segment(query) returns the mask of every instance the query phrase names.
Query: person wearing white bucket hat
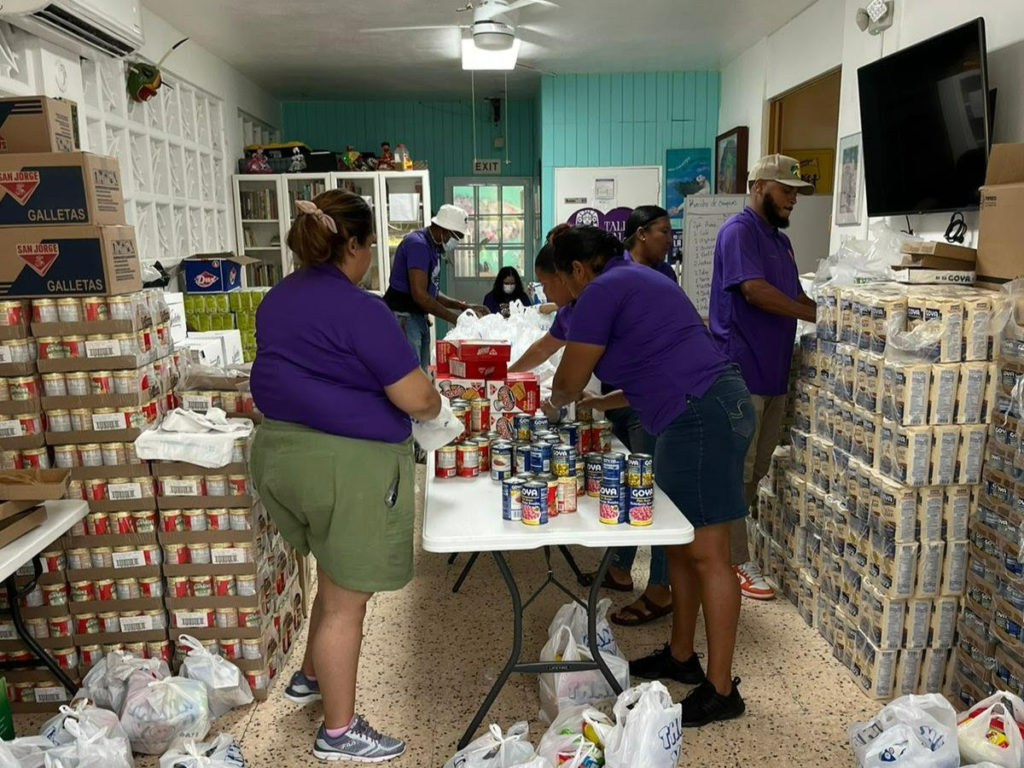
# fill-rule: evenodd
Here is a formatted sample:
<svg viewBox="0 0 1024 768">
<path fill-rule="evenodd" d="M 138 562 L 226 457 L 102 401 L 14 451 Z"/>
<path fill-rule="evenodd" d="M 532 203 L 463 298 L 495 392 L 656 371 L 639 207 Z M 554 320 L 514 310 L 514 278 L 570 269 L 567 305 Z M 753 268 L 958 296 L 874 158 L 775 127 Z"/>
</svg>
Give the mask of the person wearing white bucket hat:
<svg viewBox="0 0 1024 768">
<path fill-rule="evenodd" d="M 447 204 L 441 206 L 428 227 L 407 234 L 396 251 L 389 284 L 384 299 L 399 321 L 409 342 L 418 356 L 422 367 L 426 368 L 430 360 L 430 332 L 428 315 L 433 315 L 454 324 L 461 312 L 470 309 L 482 315 L 489 313 L 485 306 L 466 303 L 440 293 L 441 254 L 453 250 L 456 242 L 462 240 L 468 230 L 467 214 L 460 207 Z"/>
</svg>

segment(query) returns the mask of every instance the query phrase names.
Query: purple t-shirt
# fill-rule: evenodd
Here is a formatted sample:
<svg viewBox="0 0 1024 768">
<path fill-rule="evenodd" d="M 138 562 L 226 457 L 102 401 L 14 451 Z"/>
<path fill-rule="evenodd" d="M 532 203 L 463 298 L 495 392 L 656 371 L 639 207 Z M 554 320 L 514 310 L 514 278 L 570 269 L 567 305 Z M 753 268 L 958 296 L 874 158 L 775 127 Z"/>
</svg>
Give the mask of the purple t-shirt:
<svg viewBox="0 0 1024 768">
<path fill-rule="evenodd" d="M 710 297 L 709 316 L 711 332 L 728 358 L 739 366 L 750 392 L 762 396 L 784 395 L 788 390 L 789 374 L 797 320 L 769 313 L 747 302 L 740 289 L 742 282 L 752 279 L 763 279 L 792 299 L 797 299 L 802 292 L 791 243 L 788 237 L 748 208 L 729 218 L 720 229 L 716 241 Z"/>
<path fill-rule="evenodd" d="M 346 437 L 395 443 L 404 441 L 411 433 L 410 417 L 389 401 L 383 389 L 419 367 L 419 362 L 394 316 L 381 299 L 358 288 L 333 265 L 322 265 L 295 271 L 267 293 L 256 313 L 257 356 L 251 371 L 251 390 L 258 408 L 269 418 L 301 424 L 321 431 Z"/>
<path fill-rule="evenodd" d="M 655 271 L 666 276 L 678 285 L 678 277 L 670 264 L 666 261 L 662 261 L 650 267 Z M 612 268 L 629 264 L 634 264 L 638 263 L 633 258 L 630 252 L 625 251 L 621 258 L 614 259 L 607 262 L 605 269 Z"/>
<path fill-rule="evenodd" d="M 396 250 L 389 283 L 390 288 L 407 294 L 411 293 L 408 273 L 408 269 L 418 269 L 426 272 L 428 294 L 432 297 L 438 296 L 440 280 L 440 261 L 438 249 L 431 239 L 428 227 L 412 232 L 405 236 Z"/>
<path fill-rule="evenodd" d="M 567 340 L 570 319 L 574 308 L 575 302 L 571 302 L 556 310 L 555 318 L 548 332 L 553 337 L 563 342 Z"/>
<path fill-rule="evenodd" d="M 686 294 L 655 271 L 633 263 L 604 271 L 586 286 L 577 300 L 569 330 L 569 341 L 600 345 L 606 348 L 594 371 L 600 380 L 622 389 L 645 429 L 652 434 L 658 434 L 685 410 L 687 396 L 702 397 L 714 382 L 729 366 L 729 362 L 718 348 Z"/>
</svg>

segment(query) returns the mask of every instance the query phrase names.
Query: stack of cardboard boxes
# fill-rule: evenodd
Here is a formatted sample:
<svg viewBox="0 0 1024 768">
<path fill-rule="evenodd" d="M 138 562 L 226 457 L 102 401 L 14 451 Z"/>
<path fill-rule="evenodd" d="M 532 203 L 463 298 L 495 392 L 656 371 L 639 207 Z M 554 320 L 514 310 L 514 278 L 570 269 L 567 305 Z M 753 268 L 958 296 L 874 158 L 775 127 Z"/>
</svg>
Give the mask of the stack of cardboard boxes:
<svg viewBox="0 0 1024 768">
<path fill-rule="evenodd" d="M 771 475 L 759 490 L 759 516 L 753 527 L 753 546 L 765 573 L 817 628 L 865 691 L 879 699 L 912 692 L 941 691 L 947 678 L 960 600 L 967 586 L 968 521 L 978 492 L 987 426 L 994 412 L 996 375 L 991 364 L 997 321 L 1006 301 L 997 293 L 967 288 L 915 288 L 885 285 L 869 289 L 825 289 L 819 298 L 817 334 L 801 338 L 801 376 L 794 393 L 794 421 L 790 449 L 777 452 Z"/>
</svg>

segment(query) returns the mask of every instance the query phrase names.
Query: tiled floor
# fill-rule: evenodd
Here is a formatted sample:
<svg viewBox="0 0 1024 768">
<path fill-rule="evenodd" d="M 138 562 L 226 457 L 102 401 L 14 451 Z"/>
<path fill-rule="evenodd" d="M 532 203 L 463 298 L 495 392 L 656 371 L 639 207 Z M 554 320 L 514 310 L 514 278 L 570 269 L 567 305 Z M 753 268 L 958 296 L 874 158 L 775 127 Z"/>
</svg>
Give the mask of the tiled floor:
<svg viewBox="0 0 1024 768">
<path fill-rule="evenodd" d="M 449 568 L 446 557 L 417 551 L 416 579 L 401 592 L 378 595 L 371 602 L 366 623 L 357 705 L 375 727 L 407 740 L 408 753 L 389 765 L 440 768 L 455 750 L 455 744 L 507 657 L 512 629 L 509 597 L 492 559 L 481 557 L 459 595 L 449 590 L 464 559 Z M 773 768 L 790 765 L 842 767 L 853 765 L 845 736 L 848 723 L 868 717 L 881 706 L 863 695 L 815 632 L 806 626 L 789 602 L 760 603 L 744 600 L 735 667 L 747 705 L 747 716 L 732 722 L 684 732 L 681 765 L 705 768 Z M 213 727 L 236 735 L 252 768 L 270 768 L 319 764 L 309 753 L 314 731 L 322 715 L 319 704 L 301 708 L 280 698 L 280 691 L 300 660 L 304 643 L 298 642 L 291 661 L 272 685 L 269 701 L 225 715 Z M 529 719 L 535 746 L 544 730 L 537 720 L 539 706 L 537 679 L 519 674 L 510 680 L 486 719 L 506 727 L 518 720 Z M 544 643 L 548 622 L 565 599 L 549 589 L 528 609 L 524 648 L 535 655 Z M 643 628 L 616 628 L 616 639 L 629 658 L 645 653 L 666 642 L 670 619 L 665 618 Z M 538 551 L 511 554 L 511 567 L 526 595 L 545 578 L 543 555 Z M 17 716 L 18 734 L 27 734 L 42 721 L 42 717 Z M 577 547 L 576 556 L 584 568 L 596 567 L 596 553 Z M 563 561 L 555 554 L 555 570 L 568 584 L 571 580 Z M 633 578 L 639 583 L 647 558 L 638 558 Z M 668 689 L 677 700 L 687 688 L 671 682 Z M 156 758 L 138 758 L 140 768 L 156 766 Z M 620 604 L 625 595 L 609 593 Z"/>
</svg>

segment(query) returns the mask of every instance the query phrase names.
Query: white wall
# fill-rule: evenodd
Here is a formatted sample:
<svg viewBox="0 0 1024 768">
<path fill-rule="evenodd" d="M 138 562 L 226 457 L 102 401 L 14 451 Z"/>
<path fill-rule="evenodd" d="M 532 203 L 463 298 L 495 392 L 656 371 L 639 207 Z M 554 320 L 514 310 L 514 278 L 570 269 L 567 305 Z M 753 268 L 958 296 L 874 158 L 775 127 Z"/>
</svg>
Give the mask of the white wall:
<svg viewBox="0 0 1024 768">
<path fill-rule="evenodd" d="M 799 84 L 812 79 L 839 65 L 843 66 L 839 123 L 839 137 L 860 132 L 859 102 L 856 71 L 858 67 L 982 15 L 986 21 L 990 86 L 998 88 L 997 113 L 993 134 L 994 142 L 1024 142 L 1024 4 L 1019 0 L 975 0 L 969 4 L 955 0 L 897 0 L 894 27 L 877 37 L 858 30 L 854 16 L 864 0 L 819 0 L 798 17 L 727 64 L 723 70 L 720 121 L 721 129 L 746 124 L 750 129 L 750 164 L 755 161 L 767 136 L 766 102 Z M 942 235 L 949 220 L 948 214 L 911 217 L 915 233 L 934 238 Z M 830 248 L 833 252 L 845 238 L 864 238 L 869 230 L 865 203 L 860 226 L 832 227 Z M 973 246 L 977 221 L 975 213 L 965 216 L 971 229 L 968 244 Z M 907 226 L 904 218 L 889 223 L 901 230 Z"/>
</svg>

